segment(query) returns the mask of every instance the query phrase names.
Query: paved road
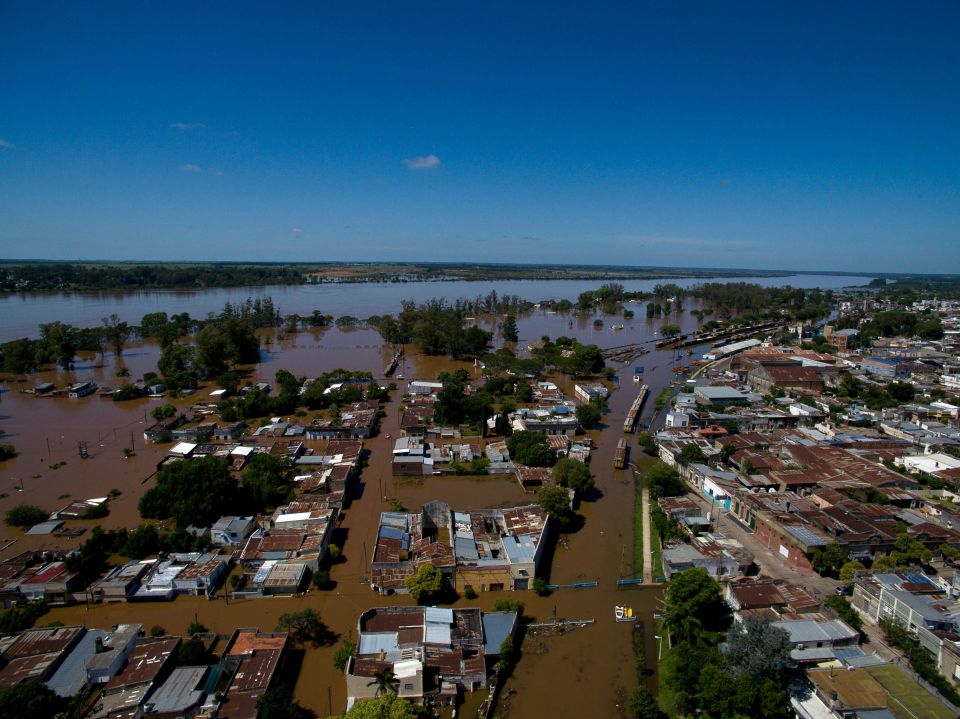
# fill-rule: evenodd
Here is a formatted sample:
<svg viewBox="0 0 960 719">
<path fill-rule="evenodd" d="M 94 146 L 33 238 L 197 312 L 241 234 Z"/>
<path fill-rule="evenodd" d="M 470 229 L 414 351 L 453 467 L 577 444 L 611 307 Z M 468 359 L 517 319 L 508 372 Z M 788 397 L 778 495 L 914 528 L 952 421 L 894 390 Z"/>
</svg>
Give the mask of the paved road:
<svg viewBox="0 0 960 719">
<path fill-rule="evenodd" d="M 647 488 L 643 486 L 641 494 L 641 510 L 643 514 L 643 523 L 642 527 L 643 531 L 642 545 L 643 551 L 643 583 L 648 584 L 653 583 L 653 561 L 652 552 L 650 502 L 649 492 Z"/>
<path fill-rule="evenodd" d="M 753 555 L 762 575 L 773 579 L 786 581 L 798 585 L 820 601 L 834 595 L 839 582 L 831 579 L 822 577 L 814 571 L 790 566 L 738 522 L 733 519 L 729 513 L 713 504 L 692 490 L 688 495 L 701 506 L 705 514 L 712 511 L 718 531 L 737 541 Z M 900 653 L 886 644 L 884 640 L 882 630 L 865 619 L 863 630 L 868 640 L 863 649 L 869 653 L 875 651 L 884 658 L 900 657 Z"/>
</svg>

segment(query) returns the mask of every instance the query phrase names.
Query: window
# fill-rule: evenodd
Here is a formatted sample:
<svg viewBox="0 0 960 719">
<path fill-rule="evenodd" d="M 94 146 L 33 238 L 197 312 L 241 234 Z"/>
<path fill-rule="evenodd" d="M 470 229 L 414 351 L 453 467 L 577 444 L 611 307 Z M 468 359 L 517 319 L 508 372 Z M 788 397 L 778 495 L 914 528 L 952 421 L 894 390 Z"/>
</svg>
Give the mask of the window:
<svg viewBox="0 0 960 719">
<path fill-rule="evenodd" d="M 405 683 L 402 688 L 406 691 L 410 691 L 414 690 L 414 684 L 412 683 Z"/>
</svg>

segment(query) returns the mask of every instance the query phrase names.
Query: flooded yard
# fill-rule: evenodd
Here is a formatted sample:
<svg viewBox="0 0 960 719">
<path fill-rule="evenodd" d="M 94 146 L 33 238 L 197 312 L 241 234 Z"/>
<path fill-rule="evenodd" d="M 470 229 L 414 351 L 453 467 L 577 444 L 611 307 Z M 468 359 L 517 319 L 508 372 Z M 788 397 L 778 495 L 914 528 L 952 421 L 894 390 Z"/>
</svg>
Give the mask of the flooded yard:
<svg viewBox="0 0 960 719">
<path fill-rule="evenodd" d="M 457 604 L 489 608 L 498 596 L 519 596 L 526 604 L 525 615 L 532 620 L 595 619 L 595 624 L 561 634 L 529 636 L 521 646 L 522 658 L 503 690 L 498 716 L 625 716 L 625 701 L 637 681 L 631 641 L 632 624 L 614 622 L 614 605 L 627 604 L 648 624 L 659 590 L 655 588 L 617 589 L 616 578 L 632 576 L 633 486 L 630 470 L 613 470 L 612 456 L 626 411 L 637 392 L 632 380 L 634 364 L 642 364 L 653 397 L 673 379 L 671 368 L 679 356 L 670 352 L 653 352 L 617 370 L 621 388 L 611 393 L 605 430 L 590 433 L 598 444 L 590 464 L 597 478 L 597 496 L 579 507 L 587 522 L 579 532 L 561 538 L 554 553 L 549 580 L 561 584 L 597 580 L 597 588 L 558 590 L 543 599 L 530 592 L 514 595 L 485 593 L 475 600 L 460 599 Z M 144 444 L 142 434 L 150 410 L 163 400 L 142 399 L 118 404 L 95 396 L 81 399 L 39 398 L 19 392 L 46 380 L 59 385 L 88 378 L 102 385 L 117 386 L 116 368 L 124 365 L 134 379 L 155 368 L 159 348 L 147 343 L 131 345 L 121 358 L 82 358 L 74 372 L 53 371 L 5 381 L 0 409 L 7 442 L 15 444 L 21 455 L 0 467 L 0 513 L 23 501 L 52 511 L 74 499 L 104 496 L 113 488 L 121 491 L 102 526 L 109 527 L 138 525 L 137 500 L 151 485 L 150 477 L 168 447 Z M 299 596 L 237 601 L 183 597 L 169 603 L 76 606 L 53 610 L 42 622 L 53 620 L 103 627 L 130 620 L 181 634 L 195 618 L 214 631 L 228 633 L 240 625 L 272 630 L 282 613 L 310 607 L 319 611 L 325 623 L 338 635 L 355 632 L 359 613 L 373 605 L 412 603 L 408 597 L 381 597 L 369 588 L 369 558 L 375 542 L 379 516 L 396 499 L 411 510 L 438 498 L 461 510 L 533 502 L 512 476 L 394 478 L 391 471 L 392 439 L 399 436 L 399 392 L 388 405 L 379 436 L 365 442 L 370 456 L 352 504 L 346 510 L 333 541 L 343 547 L 344 561 L 333 568 L 334 589 Z M 379 375 L 392 353 L 373 330 L 328 328 L 288 335 L 278 332 L 263 333 L 262 363 L 250 368 L 249 379 L 270 381 L 281 367 L 299 376 L 311 376 L 340 367 L 367 370 Z M 659 322 L 632 319 L 621 332 L 594 327 L 593 320 L 539 312 L 520 318 L 521 347 L 544 336 L 567 335 L 605 347 L 655 340 Z M 298 699 L 321 715 L 342 711 L 346 700 L 345 683 L 331 663 L 335 647 L 307 647 L 297 685 Z M 440 371 L 463 367 L 476 377 L 480 371 L 471 364 L 423 356 L 410 347 L 399 372 L 407 378 L 435 378 Z M 0 536 L 17 541 L 0 555 L 9 556 L 23 550 L 75 546 L 85 538 L 31 537 L 3 525 Z M 209 387 L 175 403 L 184 409 L 213 388 Z M 646 629 L 648 658 L 653 666 L 653 629 Z M 695 328 L 695 319 L 686 314 L 678 317 L 686 330 Z M 573 396 L 572 380 L 556 378 L 567 395 Z M 90 459 L 78 457 L 79 442 L 86 442 Z M 641 419 L 643 424 L 652 412 L 652 398 Z M 90 528 L 94 522 L 76 521 L 67 524 Z M 134 456 L 124 457 L 124 448 L 133 446 Z"/>
</svg>

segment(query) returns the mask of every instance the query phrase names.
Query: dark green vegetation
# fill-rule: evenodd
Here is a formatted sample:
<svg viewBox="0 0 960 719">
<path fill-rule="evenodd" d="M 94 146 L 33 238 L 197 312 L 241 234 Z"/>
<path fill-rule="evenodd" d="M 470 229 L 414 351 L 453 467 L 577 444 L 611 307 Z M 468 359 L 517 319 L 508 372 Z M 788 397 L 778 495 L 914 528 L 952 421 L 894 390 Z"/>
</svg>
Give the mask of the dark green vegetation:
<svg viewBox="0 0 960 719">
<path fill-rule="evenodd" d="M 508 264 L 374 263 L 112 263 L 4 262 L 0 291 L 87 290 L 122 290 L 172 288 L 197 288 L 299 284 L 309 282 L 403 282 L 445 279 L 477 280 L 542 279 L 646 279 L 724 276 L 781 276 L 785 273 L 744 270 L 694 270 L 678 268 L 625 268 L 621 266 L 514 265 Z"/>
<path fill-rule="evenodd" d="M 387 689 L 377 698 L 357 701 L 349 711 L 339 716 L 345 719 L 418 719 L 428 716 L 426 710 L 398 697 L 394 691 Z"/>
<path fill-rule="evenodd" d="M 911 383 L 893 381 L 886 385 L 869 384 L 859 380 L 850 373 L 844 373 L 841 377 L 837 392 L 837 396 L 863 400 L 869 409 L 878 410 L 897 406 L 903 403 L 913 401 L 915 394 L 915 387 Z"/>
<path fill-rule="evenodd" d="M 703 569 L 691 569 L 673 576 L 668 590 L 663 622 L 670 644 L 660 666 L 661 702 L 671 715 L 694 715 L 716 719 L 734 719 L 747 716 L 758 719 L 786 719 L 790 714 L 788 683 L 792 667 L 789 655 L 791 645 L 787 634 L 764 620 L 749 618 L 740 626 L 731 626 L 729 609 L 721 598 L 719 587 Z M 719 650 L 723 641 L 725 651 Z"/>
<path fill-rule="evenodd" d="M 4 272 L 0 281 L 0 291 L 30 291 L 123 290 L 173 288 L 196 288 L 296 284 L 304 283 L 304 269 L 285 265 L 199 264 L 108 264 L 38 263 L 34 264 L 4 264 Z"/>
<path fill-rule="evenodd" d="M 856 631 L 861 631 L 863 626 L 863 621 L 859 614 L 850 604 L 846 597 L 840 596 L 833 596 L 826 598 L 824 605 L 833 610 L 837 613 L 838 617 Z"/>
<path fill-rule="evenodd" d="M 644 472 L 644 479 L 650 492 L 652 503 L 663 497 L 674 497 L 683 495 L 686 491 L 678 472 L 658 459 Z"/>
<path fill-rule="evenodd" d="M 880 619 L 880 625 L 888 642 L 905 653 L 913 670 L 923 679 L 938 690 L 941 695 L 957 707 L 960 707 L 960 694 L 954 686 L 937 670 L 936 659 L 930 652 L 921 646 L 919 642 L 909 635 L 902 624 L 885 619 Z"/>
<path fill-rule="evenodd" d="M 533 357 L 541 361 L 545 367 L 555 369 L 565 374 L 578 375 L 594 375 L 600 373 L 606 364 L 597 345 L 583 345 L 575 339 L 561 336 L 552 342 L 549 337 L 543 337 L 540 344 L 532 349 Z"/>
<path fill-rule="evenodd" d="M 288 632 L 292 641 L 301 645 L 310 643 L 316 646 L 328 646 L 334 643 L 338 637 L 324 624 L 316 610 L 308 608 L 295 612 L 281 614 L 276 627 L 276 631 Z"/>
<path fill-rule="evenodd" d="M 0 614 L 0 636 L 10 636 L 31 628 L 40 617 L 47 613 L 48 609 L 44 602 L 32 602 L 20 608 L 12 608 Z M 0 716 L 7 716 L 1 713 Z"/>
<path fill-rule="evenodd" d="M 0 691 L 0 716 L 21 719 L 49 719 L 53 717 L 62 717 L 66 719 L 82 716 L 82 709 L 70 700 L 61 698 L 41 681 L 36 678 L 18 682 Z"/>
<path fill-rule="evenodd" d="M 290 688 L 281 685 L 269 689 L 257 699 L 256 708 L 257 719 L 312 719 L 317 716 L 313 711 L 301 706 L 295 698 Z"/>
<path fill-rule="evenodd" d="M 575 526 L 577 515 L 574 514 L 569 505 L 570 501 L 568 490 L 558 486 L 548 485 L 541 488 L 538 493 L 538 504 L 547 514 L 560 532 L 568 531 Z"/>
<path fill-rule="evenodd" d="M 550 467 L 555 463 L 556 457 L 550 449 L 546 436 L 541 433 L 528 431 L 521 431 L 512 433 L 507 442 L 508 450 L 513 461 L 520 464 L 532 467 Z"/>
<path fill-rule="evenodd" d="M 414 601 L 424 604 L 428 604 L 434 601 L 444 589 L 444 577 L 438 568 L 431 563 L 421 564 L 416 573 L 405 580 L 406 587 Z"/>
<path fill-rule="evenodd" d="M 736 314 L 738 324 L 746 324 L 764 319 L 786 317 L 795 320 L 808 320 L 828 316 L 835 294 L 830 290 L 794 288 L 789 286 L 777 287 L 765 287 L 750 283 L 713 283 L 703 284 L 693 288 L 686 293 L 701 300 L 704 305 L 713 309 L 721 319 L 730 319 Z M 684 296 L 672 291 L 673 296 Z"/>
<path fill-rule="evenodd" d="M 434 299 L 418 305 L 411 301 L 402 302 L 402 311 L 395 317 L 391 315 L 375 316 L 368 319 L 368 323 L 379 331 L 384 341 L 395 344 L 415 343 L 426 355 L 448 355 L 454 358 L 483 355 L 492 339 L 491 333 L 479 327 L 465 324 L 469 311 L 459 302 L 452 306 L 442 299 Z"/>
<path fill-rule="evenodd" d="M 287 482 L 288 467 L 272 455 L 259 454 L 252 458 L 244 472 L 239 484 L 231 477 L 226 461 L 213 457 L 205 457 L 188 462 L 177 462 L 164 467 L 156 474 L 156 483 L 140 500 L 139 507 L 142 517 L 153 519 L 173 519 L 179 528 L 208 525 L 224 514 L 242 515 L 253 514 L 288 501 L 293 493 Z"/>
<path fill-rule="evenodd" d="M 484 425 L 492 403 L 492 398 L 485 386 L 481 391 L 468 395 L 466 393 L 466 387 L 470 380 L 469 374 L 462 367 L 451 373 L 441 372 L 438 379 L 444 386 L 437 394 L 437 402 L 434 409 L 434 417 L 437 422 L 444 425 L 470 424 L 479 430 Z"/>
<path fill-rule="evenodd" d="M 26 528 L 48 520 L 49 513 L 34 505 L 26 504 L 19 504 L 10 509 L 6 514 L 5 519 L 7 525 Z"/>
<path fill-rule="evenodd" d="M 573 489 L 580 497 L 586 494 L 595 486 L 595 480 L 587 465 L 574 459 L 563 457 L 558 459 L 553 469 L 553 478 L 557 485 L 564 488 Z"/>
<path fill-rule="evenodd" d="M 13 445 L 5 444 L 0 444 L 0 462 L 17 456 L 17 451 Z"/>
<path fill-rule="evenodd" d="M 90 582 L 99 577 L 106 570 L 111 555 L 117 555 L 131 559 L 141 559 L 164 552 L 188 552 L 199 551 L 205 547 L 205 541 L 179 528 L 169 531 L 159 529 L 154 525 L 146 524 L 134 529 L 103 530 L 99 525 L 94 527 L 87 539 L 80 547 L 78 551 L 67 556 L 66 563 L 69 571 L 80 573 L 85 581 Z"/>
</svg>

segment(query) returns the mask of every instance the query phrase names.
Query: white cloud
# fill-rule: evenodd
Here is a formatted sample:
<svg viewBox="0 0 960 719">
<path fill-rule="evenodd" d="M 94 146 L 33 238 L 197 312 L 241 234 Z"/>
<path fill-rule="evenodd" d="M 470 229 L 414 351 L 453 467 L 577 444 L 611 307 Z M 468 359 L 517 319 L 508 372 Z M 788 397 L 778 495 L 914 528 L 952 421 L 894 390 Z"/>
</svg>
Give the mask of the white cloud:
<svg viewBox="0 0 960 719">
<path fill-rule="evenodd" d="M 291 227 L 290 229 L 290 233 L 295 234 L 300 234 L 304 232 L 303 228 L 297 227 Z"/>
<path fill-rule="evenodd" d="M 222 177 L 223 173 L 219 168 L 209 168 L 208 171 L 211 175 L 218 177 Z"/>
<path fill-rule="evenodd" d="M 182 131 L 188 131 L 202 129 L 206 129 L 207 125 L 200 123 L 194 123 L 176 122 L 169 125 L 170 128 Z"/>
<path fill-rule="evenodd" d="M 405 159 L 404 162 L 408 168 L 416 170 L 434 168 L 440 166 L 441 162 L 440 158 L 433 154 L 430 154 L 425 156 L 418 156 Z"/>
<path fill-rule="evenodd" d="M 198 173 L 202 172 L 202 168 L 196 164 L 190 163 L 186 163 L 179 165 L 179 170 L 185 172 L 194 173 Z"/>
<path fill-rule="evenodd" d="M 0 138 L 0 149 L 8 149 L 13 148 L 13 144 L 8 141 L 8 140 L 4 138 Z"/>
</svg>

